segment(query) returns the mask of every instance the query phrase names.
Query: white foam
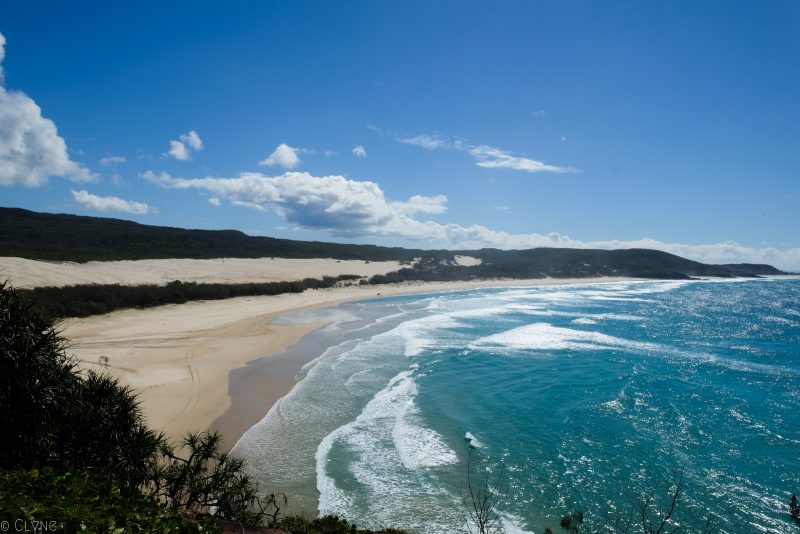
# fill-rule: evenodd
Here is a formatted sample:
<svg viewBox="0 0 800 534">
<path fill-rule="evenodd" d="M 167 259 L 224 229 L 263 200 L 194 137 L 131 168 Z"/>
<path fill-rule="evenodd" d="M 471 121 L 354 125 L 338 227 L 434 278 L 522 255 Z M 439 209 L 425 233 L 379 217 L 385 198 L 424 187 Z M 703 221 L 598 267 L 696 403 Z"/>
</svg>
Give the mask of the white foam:
<svg viewBox="0 0 800 534">
<path fill-rule="evenodd" d="M 401 466 L 407 470 L 414 471 L 455 463 L 457 459 L 456 452 L 449 448 L 440 434 L 419 424 L 417 410 L 414 400 L 418 390 L 412 374 L 418 366 L 414 365 L 411 369 L 401 372 L 391 379 L 385 388 L 379 392 L 370 400 L 356 419 L 336 429 L 323 439 L 316 452 L 317 480 L 320 513 L 334 513 L 345 514 L 353 503 L 329 475 L 327 468 L 330 454 L 335 443 L 340 443 L 353 453 L 354 462 L 350 467 L 358 482 L 367 487 L 373 503 L 386 495 L 403 490 L 404 485 L 387 480 L 381 473 L 395 472 Z"/>
<path fill-rule="evenodd" d="M 402 463 L 405 468 L 414 470 L 452 464 L 457 461 L 456 453 L 445 444 L 441 435 L 431 429 L 425 428 L 410 422 L 403 415 L 396 423 L 392 434 L 394 443 Z"/>
<path fill-rule="evenodd" d="M 571 324 L 582 325 L 590 325 L 597 324 L 597 321 L 588 317 L 581 317 L 575 319 L 571 321 Z"/>
<path fill-rule="evenodd" d="M 512 518 L 509 514 L 504 514 L 500 521 L 503 534 L 534 534 L 533 532 L 527 531 L 521 528 L 514 520 L 520 521 L 516 518 Z"/>
<path fill-rule="evenodd" d="M 480 449 L 484 447 L 483 443 L 478 440 L 471 432 L 466 432 L 465 439 L 471 448 Z"/>
<path fill-rule="evenodd" d="M 590 349 L 595 350 L 613 348 L 622 348 L 642 350 L 654 350 L 658 347 L 652 344 L 635 342 L 596 332 L 577 330 L 553 326 L 546 323 L 535 323 L 481 338 L 470 344 L 469 348 L 503 352 L 518 350 L 543 350 Z"/>
<path fill-rule="evenodd" d="M 407 321 L 400 324 L 393 329 L 379 336 L 398 336 L 402 338 L 405 344 L 404 354 L 408 357 L 414 357 L 429 349 L 436 348 L 440 345 L 441 337 L 436 335 L 441 330 L 454 327 L 458 325 L 449 314 L 438 314 Z"/>
</svg>

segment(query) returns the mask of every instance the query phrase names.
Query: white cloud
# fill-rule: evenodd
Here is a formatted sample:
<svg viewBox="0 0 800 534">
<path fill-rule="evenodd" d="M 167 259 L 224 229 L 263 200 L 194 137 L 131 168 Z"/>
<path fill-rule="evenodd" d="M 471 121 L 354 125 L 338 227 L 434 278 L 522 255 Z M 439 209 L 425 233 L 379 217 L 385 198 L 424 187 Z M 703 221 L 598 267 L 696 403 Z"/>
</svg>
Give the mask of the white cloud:
<svg viewBox="0 0 800 534">
<path fill-rule="evenodd" d="M 323 151 L 323 155 L 327 157 L 329 157 L 335 154 L 336 152 L 332 150 L 328 149 L 324 149 Z"/>
<path fill-rule="evenodd" d="M 170 149 L 168 152 L 168 154 L 177 160 L 182 161 L 186 161 L 190 160 L 190 154 L 189 149 L 183 142 L 175 140 L 170 140 Z"/>
<path fill-rule="evenodd" d="M 204 146 L 201 139 L 195 130 L 191 130 L 186 134 L 179 135 L 179 140 L 170 140 L 170 147 L 168 154 L 177 160 L 182 161 L 190 161 L 192 152 L 203 150 Z"/>
<path fill-rule="evenodd" d="M 357 157 L 362 158 L 366 157 L 366 151 L 362 145 L 358 145 L 352 149 L 352 153 L 357 156 Z"/>
<path fill-rule="evenodd" d="M 75 204 L 81 208 L 88 210 L 104 212 L 122 212 L 141 215 L 149 212 L 150 208 L 146 203 L 126 200 L 118 197 L 110 196 L 99 196 L 88 193 L 86 190 L 76 191 L 71 191 Z"/>
<path fill-rule="evenodd" d="M 164 172 L 159 175 L 149 171 L 141 176 L 147 180 L 167 188 L 180 189 L 197 189 L 225 198 L 234 204 L 259 210 L 272 210 L 291 223 L 305 228 L 326 230 L 336 235 L 409 235 L 406 227 L 424 225 L 411 216 L 417 213 L 440 214 L 446 211 L 447 198 L 442 195 L 432 196 L 414 195 L 406 201 L 388 201 L 379 185 L 373 182 L 350 180 L 341 176 L 316 177 L 304 172 L 289 172 L 273 177 L 257 173 L 243 173 L 235 178 L 216 178 L 184 179 L 174 178 Z"/>
<path fill-rule="evenodd" d="M 217 197 L 210 197 L 208 200 L 210 204 L 214 205 L 215 206 L 219 206 L 220 204 L 221 203 L 219 198 Z"/>
<path fill-rule="evenodd" d="M 406 144 L 418 146 L 428 150 L 432 150 L 447 147 L 447 142 L 437 136 L 432 136 L 424 134 L 419 135 L 407 138 L 395 138 L 398 142 Z"/>
<path fill-rule="evenodd" d="M 543 109 L 539 109 L 539 110 L 532 112 L 531 113 L 532 116 L 537 117 L 543 117 L 548 115 L 548 113 L 547 111 Z"/>
<path fill-rule="evenodd" d="M 110 156 L 108 157 L 104 157 L 99 160 L 100 165 L 105 166 L 114 166 L 127 162 L 126 158 L 121 156 Z"/>
<path fill-rule="evenodd" d="M 515 156 L 509 152 L 493 147 L 485 145 L 479 145 L 468 150 L 469 154 L 475 159 L 476 165 L 486 168 L 497 168 L 519 170 L 529 172 L 543 172 L 562 173 L 577 172 L 572 168 L 555 166 L 546 164 L 540 161 L 525 157 Z"/>
<path fill-rule="evenodd" d="M 41 108 L 23 92 L 7 90 L 3 83 L 2 61 L 5 54 L 5 39 L 0 33 L 0 186 L 22 185 L 28 187 L 35 187 L 43 185 L 49 177 L 60 176 L 76 181 L 96 181 L 98 176 L 70 158 L 64 139 L 59 136 L 54 122 L 42 116 Z"/>
<path fill-rule="evenodd" d="M 2 65 L 5 55 L 5 48 L 6 40 L 3 34 L 0 32 L 0 84 L 4 83 L 4 73 Z"/>
<path fill-rule="evenodd" d="M 438 136 L 425 134 L 421 134 L 411 137 L 394 137 L 397 142 L 421 147 L 427 150 L 446 149 L 453 149 L 468 153 L 479 167 L 497 169 L 510 169 L 534 173 L 535 172 L 566 173 L 577 172 L 575 168 L 551 165 L 531 158 L 516 155 L 506 150 L 486 145 L 472 145 L 461 139 L 449 141 Z"/>
<path fill-rule="evenodd" d="M 301 162 L 298 153 L 302 150 L 283 143 L 281 143 L 276 148 L 267 158 L 258 163 L 262 166 L 273 166 L 277 165 L 289 169 L 297 167 Z"/>
<path fill-rule="evenodd" d="M 446 212 L 447 197 L 443 195 L 438 195 L 430 197 L 419 195 L 414 195 L 406 202 L 396 204 L 401 208 L 404 213 L 411 215 L 417 213 L 441 214 Z"/>
<path fill-rule="evenodd" d="M 494 209 L 500 211 L 509 211 L 510 209 L 510 207 L 509 206 L 501 205 L 499 206 L 494 206 Z"/>
<path fill-rule="evenodd" d="M 384 137 L 385 133 L 383 129 L 373 124 L 369 123 L 365 124 L 366 128 L 377 133 L 380 137 Z"/>
<path fill-rule="evenodd" d="M 180 136 L 180 140 L 185 143 L 189 145 L 193 150 L 198 151 L 202 150 L 204 147 L 203 143 L 196 131 L 190 130 L 188 133 Z"/>
<path fill-rule="evenodd" d="M 465 226 L 420 219 L 419 214 L 441 214 L 446 212 L 447 197 L 440 195 L 432 196 L 414 195 L 406 201 L 387 200 L 380 186 L 375 182 L 351 180 L 341 176 L 316 177 L 304 172 L 290 172 L 272 177 L 259 173 L 243 173 L 233 178 L 212 177 L 193 179 L 174 178 L 165 173 L 158 175 L 148 170 L 142 177 L 163 187 L 200 190 L 228 200 L 233 204 L 264 211 L 273 211 L 295 226 L 307 229 L 322 230 L 338 236 L 370 235 L 399 237 L 422 242 L 422 246 L 461 249 L 492 247 L 504 249 L 519 249 L 543 247 L 599 248 L 603 249 L 648 248 L 661 250 L 706 263 L 768 263 L 784 269 L 800 270 L 800 248 L 784 250 L 768 247 L 756 248 L 744 246 L 734 242 L 695 245 L 663 242 L 650 238 L 631 240 L 580 241 L 558 233 L 542 234 L 535 233 L 515 234 L 495 230 L 479 225 Z"/>
</svg>

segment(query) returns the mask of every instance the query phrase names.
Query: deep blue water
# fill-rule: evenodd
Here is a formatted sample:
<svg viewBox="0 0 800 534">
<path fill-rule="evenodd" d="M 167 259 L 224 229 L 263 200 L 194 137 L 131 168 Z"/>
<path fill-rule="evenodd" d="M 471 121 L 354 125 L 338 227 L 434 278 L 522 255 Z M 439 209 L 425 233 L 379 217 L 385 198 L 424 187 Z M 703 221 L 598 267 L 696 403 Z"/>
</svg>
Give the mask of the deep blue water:
<svg viewBox="0 0 800 534">
<path fill-rule="evenodd" d="M 591 531 L 612 531 L 616 521 L 638 521 L 637 501 L 654 490 L 657 505 L 665 505 L 676 468 L 683 471 L 684 487 L 675 516 L 688 532 L 701 530 L 711 512 L 715 531 L 735 533 L 800 531 L 786 519 L 791 492 L 800 492 L 800 279 L 710 282 L 643 282 L 477 290 L 390 298 L 343 305 L 324 312 L 333 323 L 318 335 L 330 347 L 311 365 L 295 388 L 240 440 L 234 452 L 247 458 L 263 489 L 287 492 L 293 509 L 339 513 L 364 526 L 393 525 L 419 532 L 461 532 L 465 523 L 459 496 L 470 445 L 477 470 L 491 474 L 504 466 L 509 486 L 502 497 L 505 532 L 540 532 L 548 525 L 558 531 L 558 517 L 575 509 L 584 510 Z"/>
</svg>

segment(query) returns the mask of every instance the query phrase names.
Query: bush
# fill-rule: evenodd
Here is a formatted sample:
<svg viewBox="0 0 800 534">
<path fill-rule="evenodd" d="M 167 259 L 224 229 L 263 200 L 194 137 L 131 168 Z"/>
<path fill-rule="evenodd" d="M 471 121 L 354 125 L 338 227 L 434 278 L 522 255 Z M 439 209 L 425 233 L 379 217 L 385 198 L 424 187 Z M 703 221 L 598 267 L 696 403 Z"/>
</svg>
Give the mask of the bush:
<svg viewBox="0 0 800 534">
<path fill-rule="evenodd" d="M 181 442 L 186 454 L 179 456 L 171 445 L 161 444 L 162 463 L 157 464 L 147 491 L 155 500 L 169 509 L 200 513 L 207 513 L 213 510 L 216 517 L 253 525 L 263 524 L 269 518 L 273 524 L 280 513 L 279 499 L 272 495 L 264 499 L 259 498 L 256 487 L 242 470 L 243 461 L 220 451 L 221 435 L 216 432 L 206 432 L 199 434 L 191 433 Z"/>
<path fill-rule="evenodd" d="M 219 531 L 209 517 L 183 515 L 165 510 L 156 506 L 134 488 L 118 485 L 112 481 L 87 474 L 56 473 L 49 469 L 40 470 L 0 472 L 0 521 L 7 521 L 13 530 L 31 532 L 35 531 L 98 532 L 118 533 L 124 532 L 198 533 Z"/>
<path fill-rule="evenodd" d="M 52 317 L 82 317 L 105 313 L 124 308 L 145 308 L 168 304 L 179 304 L 196 300 L 215 300 L 246 296 L 276 295 L 286 293 L 299 293 L 307 289 L 317 289 L 333 287 L 339 282 L 359 279 L 359 275 L 346 274 L 336 277 L 325 276 L 321 279 L 308 278 L 297 281 L 228 284 L 222 283 L 201 283 L 173 281 L 163 286 L 151 284 L 132 286 L 113 284 L 94 284 L 59 287 L 39 287 L 18 292 L 28 295 L 30 299 Z"/>
<path fill-rule="evenodd" d="M 144 482 L 149 464 L 155 461 L 159 445 L 163 438 L 145 427 L 134 394 L 111 377 L 88 373 L 85 377 L 80 374 L 73 359 L 66 355 L 64 339 L 58 335 L 53 321 L 47 318 L 23 295 L 0 283 L 0 425 L 6 433 L 0 444 L 0 469 L 18 469 L 55 467 L 67 470 L 89 471 L 107 477 L 119 484 L 137 486 Z"/>
<path fill-rule="evenodd" d="M 4 439 L 0 440 L 0 468 L 31 467 L 42 467 L 58 459 L 58 449 L 65 424 L 64 409 L 75 396 L 80 384 L 74 361 L 66 355 L 64 341 L 56 332 L 53 322 L 48 319 L 25 298 L 5 283 L 0 283 L 0 426 L 4 432 Z"/>
<path fill-rule="evenodd" d="M 293 516 L 287 517 L 278 522 L 277 526 L 289 534 L 406 534 L 405 531 L 394 529 L 386 529 L 377 531 L 365 529 L 358 529 L 356 525 L 336 516 L 326 515 L 326 516 L 315 518 L 308 518 L 301 516 Z"/>
</svg>

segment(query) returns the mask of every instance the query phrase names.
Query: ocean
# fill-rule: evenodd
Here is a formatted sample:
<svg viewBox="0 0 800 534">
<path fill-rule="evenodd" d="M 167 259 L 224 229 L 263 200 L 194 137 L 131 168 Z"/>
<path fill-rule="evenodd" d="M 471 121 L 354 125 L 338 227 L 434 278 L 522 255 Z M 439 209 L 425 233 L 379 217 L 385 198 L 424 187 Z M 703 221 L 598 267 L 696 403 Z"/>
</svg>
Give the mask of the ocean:
<svg viewBox="0 0 800 534">
<path fill-rule="evenodd" d="M 612 532 L 631 522 L 640 529 L 639 507 L 644 496 L 652 495 L 652 519 L 667 509 L 675 477 L 682 473 L 682 490 L 673 517 L 687 532 L 702 531 L 710 515 L 716 533 L 800 532 L 787 516 L 791 493 L 800 491 L 800 278 L 715 281 L 656 281 L 485 289 L 374 299 L 283 318 L 286 322 L 323 318 L 330 325 L 290 350 L 317 357 L 304 368 L 295 387 L 240 439 L 234 450 L 264 491 L 287 493 L 290 510 L 339 514 L 364 527 L 392 526 L 420 533 L 465 532 L 466 518 L 462 500 L 470 457 L 471 479 L 477 488 L 504 473 L 504 482 L 495 493 L 500 525 L 505 533 L 541 533 L 546 525 L 557 531 L 560 516 L 581 509 L 589 531 Z"/>
</svg>

